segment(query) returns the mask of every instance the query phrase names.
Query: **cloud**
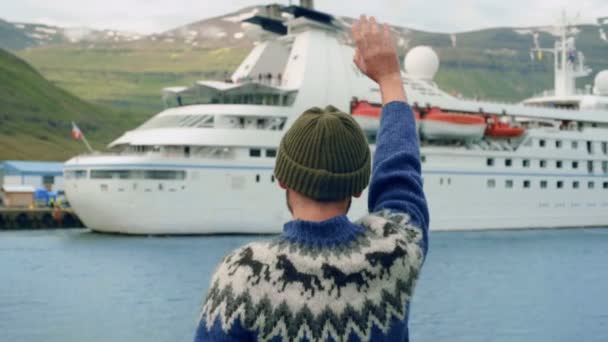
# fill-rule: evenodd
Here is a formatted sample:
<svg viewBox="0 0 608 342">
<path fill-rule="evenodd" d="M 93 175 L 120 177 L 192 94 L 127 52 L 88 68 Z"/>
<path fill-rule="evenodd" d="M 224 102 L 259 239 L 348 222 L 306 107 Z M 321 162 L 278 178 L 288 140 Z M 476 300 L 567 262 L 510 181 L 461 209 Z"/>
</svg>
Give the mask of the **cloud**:
<svg viewBox="0 0 608 342">
<path fill-rule="evenodd" d="M 550 25 L 555 23 L 563 8 L 572 14 L 580 13 L 584 21 L 591 21 L 597 16 L 608 16 L 608 0 L 512 0 L 508 1 L 488 0 L 374 0 L 351 0 L 347 2 L 331 0 L 316 0 L 318 10 L 327 11 L 334 14 L 355 17 L 362 13 L 378 16 L 380 20 L 403 26 L 439 32 L 457 32 L 495 26 L 529 26 Z M 260 0 L 233 0 L 229 1 L 203 0 L 105 0 L 101 1 L 63 0 L 22 0 L 4 2 L 1 16 L 10 21 L 35 22 L 43 21 L 61 26 L 84 26 L 96 28 L 107 28 L 148 33 L 162 31 L 206 18 L 220 15 L 248 6 L 272 2 Z M 280 3 L 287 4 L 288 0 L 279 0 Z"/>
</svg>

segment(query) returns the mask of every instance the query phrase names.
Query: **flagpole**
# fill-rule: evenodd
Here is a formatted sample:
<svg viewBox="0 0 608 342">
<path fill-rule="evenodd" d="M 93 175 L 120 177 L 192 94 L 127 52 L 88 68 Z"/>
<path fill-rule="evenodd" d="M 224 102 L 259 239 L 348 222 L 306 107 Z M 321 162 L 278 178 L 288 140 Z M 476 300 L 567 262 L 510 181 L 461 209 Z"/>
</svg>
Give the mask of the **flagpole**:
<svg viewBox="0 0 608 342">
<path fill-rule="evenodd" d="M 88 142 L 85 136 L 84 135 L 83 133 L 82 135 L 82 139 L 88 149 L 90 153 L 93 153 L 94 152 L 92 148 Z"/>
</svg>

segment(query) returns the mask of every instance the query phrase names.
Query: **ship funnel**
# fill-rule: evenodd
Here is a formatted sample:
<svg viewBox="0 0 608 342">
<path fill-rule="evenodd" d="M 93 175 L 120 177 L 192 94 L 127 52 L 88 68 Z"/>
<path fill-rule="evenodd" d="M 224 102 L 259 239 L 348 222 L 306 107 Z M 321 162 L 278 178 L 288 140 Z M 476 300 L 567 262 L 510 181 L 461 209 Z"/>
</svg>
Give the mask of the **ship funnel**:
<svg viewBox="0 0 608 342">
<path fill-rule="evenodd" d="M 300 6 L 309 9 L 314 9 L 314 0 L 300 0 Z"/>
</svg>

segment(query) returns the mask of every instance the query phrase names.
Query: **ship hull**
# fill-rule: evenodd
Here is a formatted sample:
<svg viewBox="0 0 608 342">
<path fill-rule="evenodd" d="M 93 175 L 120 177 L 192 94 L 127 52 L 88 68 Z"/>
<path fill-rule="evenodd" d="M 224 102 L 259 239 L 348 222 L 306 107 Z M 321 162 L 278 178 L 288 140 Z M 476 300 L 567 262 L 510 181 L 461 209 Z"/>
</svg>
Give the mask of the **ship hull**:
<svg viewBox="0 0 608 342">
<path fill-rule="evenodd" d="M 281 232 L 283 223 L 291 218 L 285 202 L 285 193 L 273 179 L 272 163 L 247 166 L 236 164 L 186 160 L 180 162 L 154 161 L 120 157 L 103 161 L 103 169 L 135 170 L 140 169 L 160 169 L 183 170 L 188 174 L 184 180 L 102 179 L 66 179 L 66 193 L 71 204 L 87 227 L 99 232 L 143 235 L 214 234 L 271 234 Z M 512 172 L 508 173 L 503 170 L 469 169 L 450 167 L 425 167 L 423 171 L 424 185 L 431 215 L 430 228 L 437 231 L 608 226 L 608 197 L 598 178 L 587 175 L 541 174 Z M 349 217 L 354 220 L 367 213 L 367 201 L 365 192 L 362 197 L 353 201 Z M 96 161 L 79 160 L 66 163 L 66 171 L 98 168 Z M 561 182 L 564 188 L 575 180 L 581 188 L 575 190 L 558 189 L 554 186 L 540 187 L 541 180 L 551 185 Z M 453 156 L 450 160 L 455 166 L 459 159 L 466 159 L 471 165 L 471 157 Z M 596 183 L 593 189 L 586 188 L 587 181 Z M 529 188 L 524 188 L 524 182 L 528 182 Z M 506 188 L 505 183 L 513 184 Z"/>
</svg>

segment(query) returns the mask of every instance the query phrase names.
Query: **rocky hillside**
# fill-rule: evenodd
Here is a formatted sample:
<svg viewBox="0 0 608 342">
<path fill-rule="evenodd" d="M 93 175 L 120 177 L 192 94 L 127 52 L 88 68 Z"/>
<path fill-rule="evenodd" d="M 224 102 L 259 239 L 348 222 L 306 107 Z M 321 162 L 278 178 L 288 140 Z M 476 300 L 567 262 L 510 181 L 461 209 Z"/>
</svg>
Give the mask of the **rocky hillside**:
<svg viewBox="0 0 608 342">
<path fill-rule="evenodd" d="M 12 23 L 0 19 L 0 48 L 8 50 L 19 50 L 27 48 L 85 42 L 98 42 L 113 43 L 135 41 L 141 39 L 144 35 L 113 30 L 95 30 L 87 28 L 65 28 L 48 25 L 32 23 Z"/>
</svg>

